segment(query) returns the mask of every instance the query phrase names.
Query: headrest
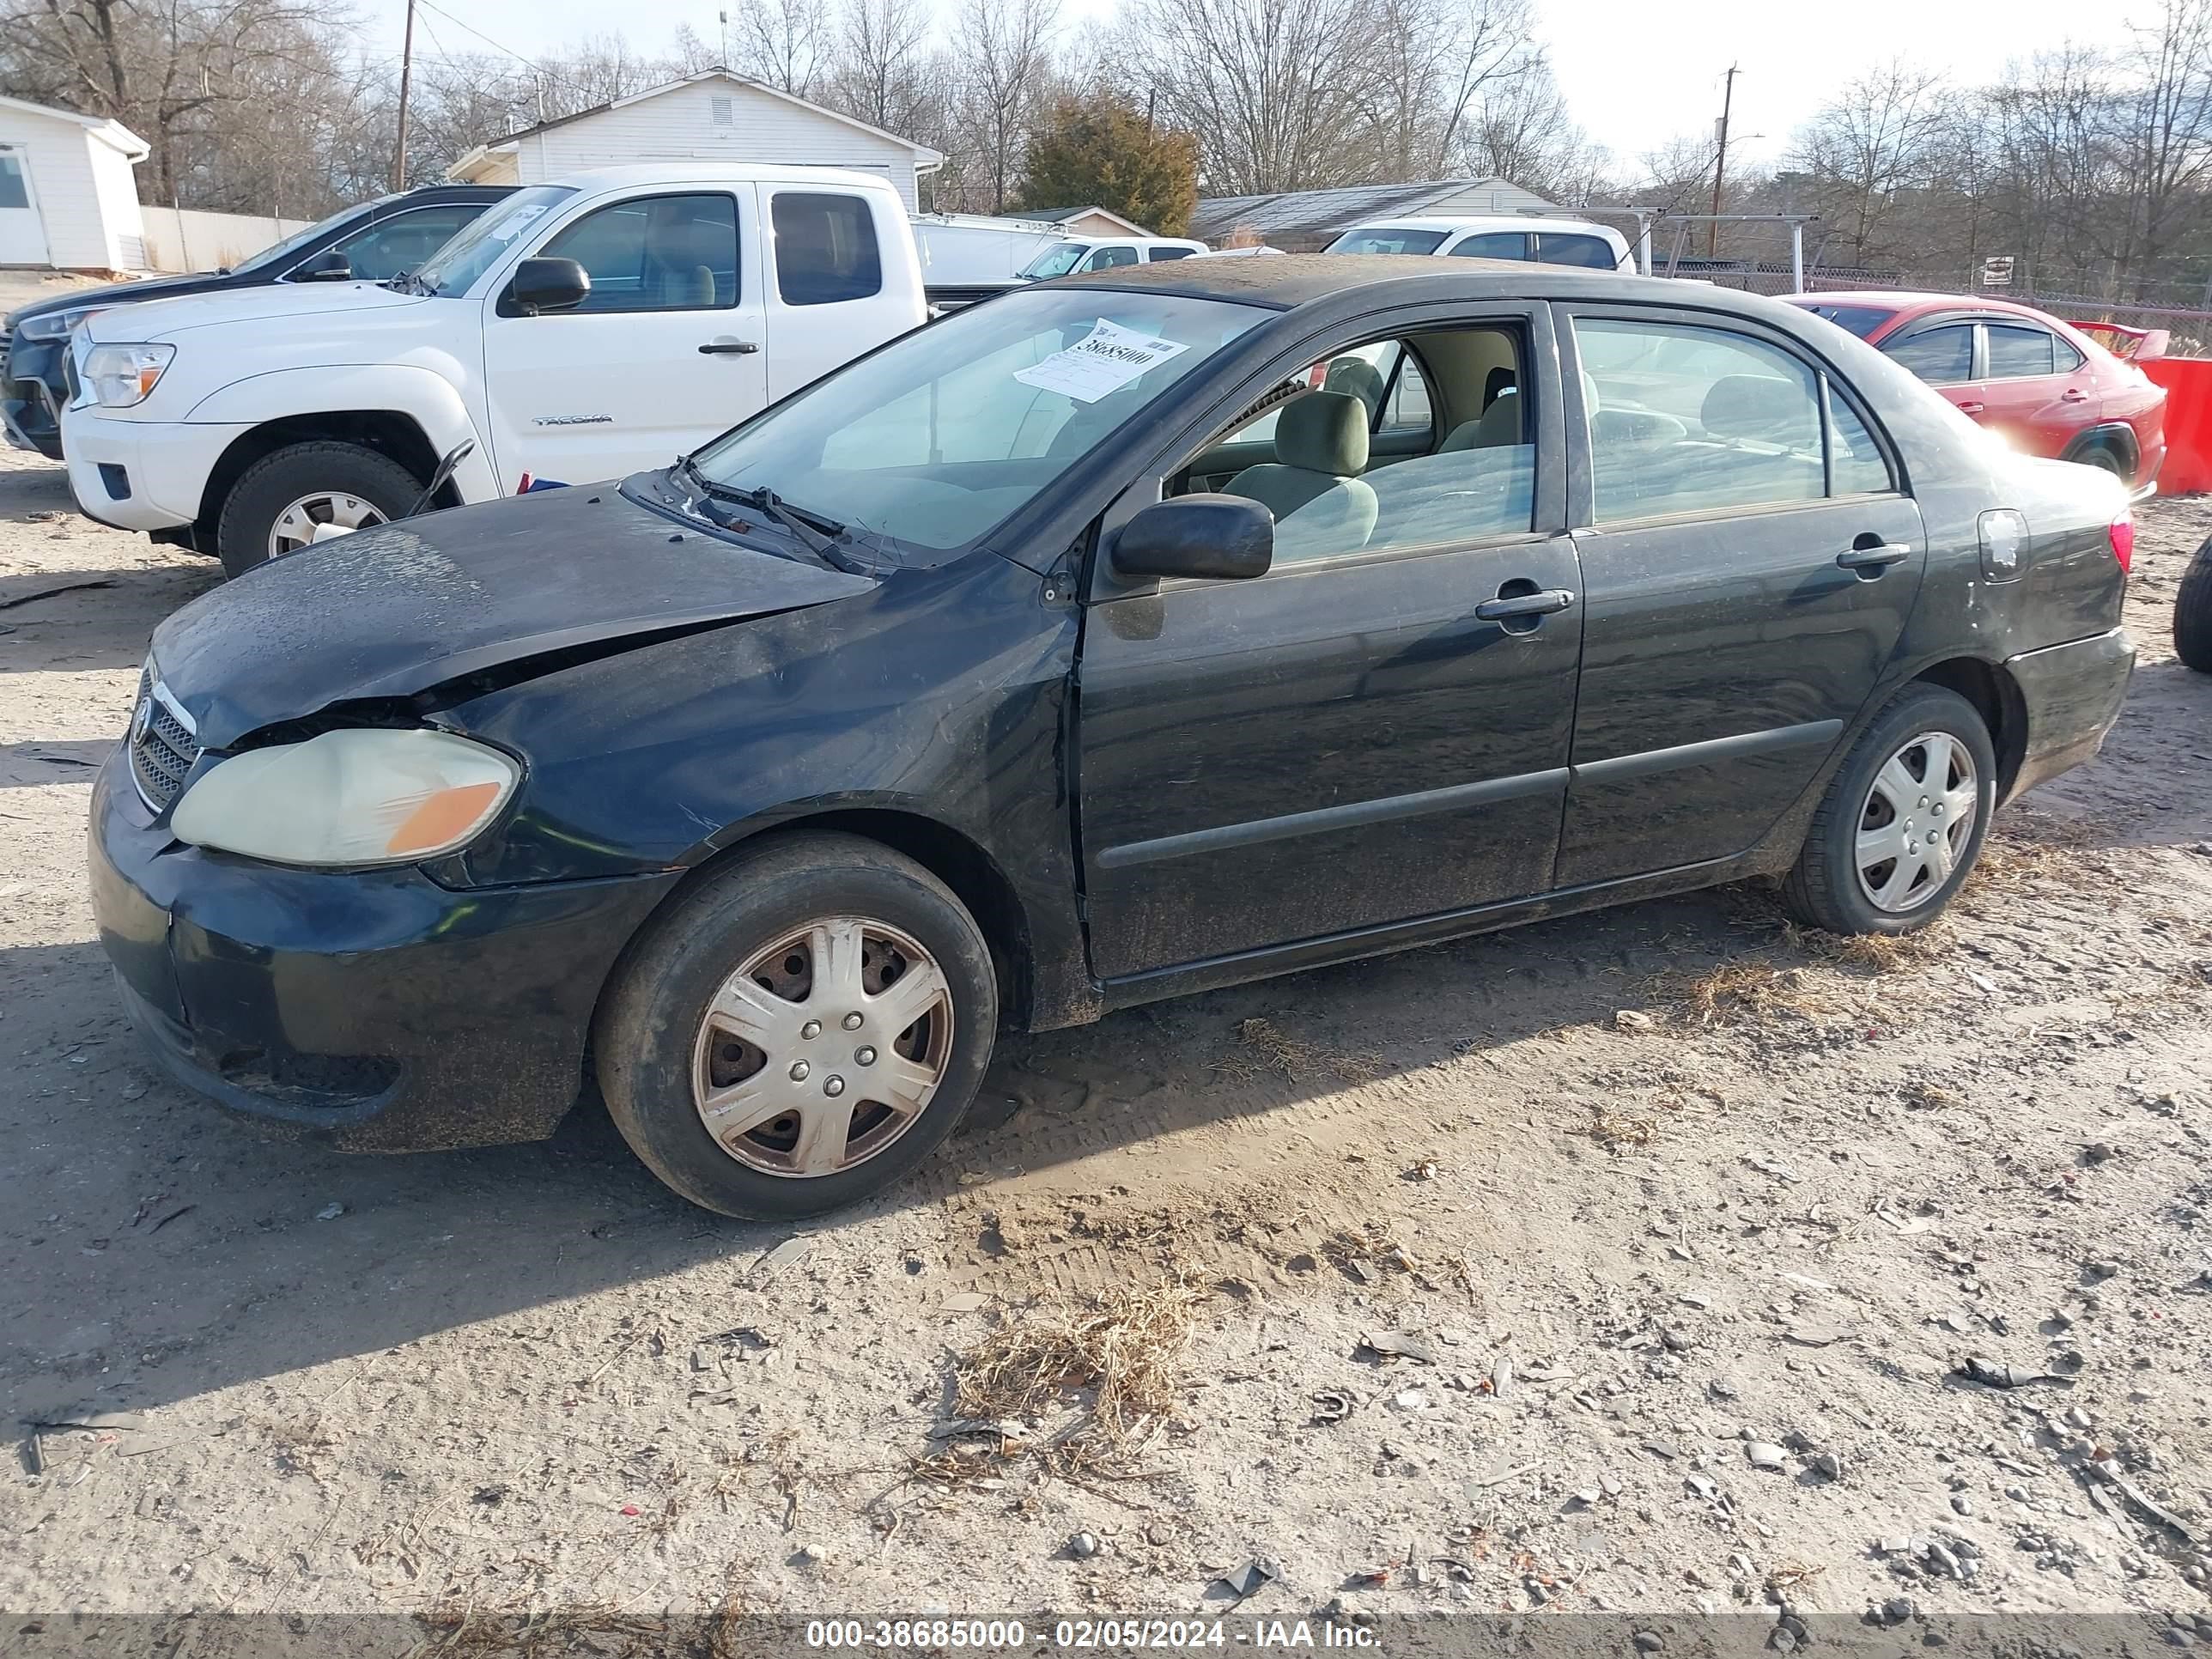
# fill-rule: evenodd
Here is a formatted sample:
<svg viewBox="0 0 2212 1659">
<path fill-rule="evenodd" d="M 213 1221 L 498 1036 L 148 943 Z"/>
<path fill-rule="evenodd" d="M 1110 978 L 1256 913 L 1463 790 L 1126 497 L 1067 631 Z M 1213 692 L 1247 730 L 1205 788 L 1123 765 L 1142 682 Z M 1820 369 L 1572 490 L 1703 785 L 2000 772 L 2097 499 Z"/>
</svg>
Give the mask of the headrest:
<svg viewBox="0 0 2212 1659">
<path fill-rule="evenodd" d="M 1463 423 L 1453 430 L 1440 447 L 1440 453 L 1455 453 L 1471 449 L 1519 446 L 1522 439 L 1517 392 L 1510 386 L 1492 402 L 1478 420 Z"/>
<path fill-rule="evenodd" d="M 1814 404 L 1802 383 L 1772 376 L 1737 374 L 1717 380 L 1703 401 L 1699 419 L 1708 436 L 1756 440 L 1793 447 L 1817 442 Z"/>
<path fill-rule="evenodd" d="M 1368 410 L 1360 398 L 1342 392 L 1313 392 L 1283 406 L 1273 443 L 1278 461 L 1290 466 L 1347 477 L 1360 474 L 1369 459 Z"/>
<path fill-rule="evenodd" d="M 1679 419 L 1658 411 L 1624 408 L 1595 410 L 1589 419 L 1593 446 L 1612 449 L 1654 447 L 1680 442 L 1686 437 L 1687 428 Z"/>
<path fill-rule="evenodd" d="M 1371 413 L 1380 408 L 1384 392 L 1384 382 L 1379 371 L 1362 358 L 1346 356 L 1334 360 L 1328 367 L 1322 389 L 1333 392 L 1351 394 L 1364 402 Z"/>
</svg>

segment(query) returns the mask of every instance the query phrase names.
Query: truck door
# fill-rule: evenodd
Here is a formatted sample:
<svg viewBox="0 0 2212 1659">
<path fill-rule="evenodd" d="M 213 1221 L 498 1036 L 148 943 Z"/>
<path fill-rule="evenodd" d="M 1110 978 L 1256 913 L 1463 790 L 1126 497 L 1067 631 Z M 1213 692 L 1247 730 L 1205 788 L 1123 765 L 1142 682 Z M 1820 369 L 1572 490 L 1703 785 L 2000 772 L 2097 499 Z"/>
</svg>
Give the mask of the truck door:
<svg viewBox="0 0 2212 1659">
<path fill-rule="evenodd" d="M 758 229 L 750 189 L 688 191 L 633 197 L 592 208 L 551 230 L 532 255 L 575 259 L 591 277 L 591 292 L 580 307 L 559 313 L 523 315 L 505 285 L 483 301 L 486 389 L 502 491 L 516 489 L 523 475 L 573 483 L 604 480 L 666 463 L 764 406 L 769 392 Z"/>
</svg>

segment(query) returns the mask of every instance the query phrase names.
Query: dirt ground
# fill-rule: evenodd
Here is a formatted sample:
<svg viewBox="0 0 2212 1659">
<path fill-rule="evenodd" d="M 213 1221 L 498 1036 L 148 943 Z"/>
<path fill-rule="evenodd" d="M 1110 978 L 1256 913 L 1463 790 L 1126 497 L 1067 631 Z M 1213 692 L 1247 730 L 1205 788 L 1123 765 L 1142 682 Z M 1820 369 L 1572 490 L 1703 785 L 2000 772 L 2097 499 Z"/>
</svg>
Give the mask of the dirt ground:
<svg viewBox="0 0 2212 1659">
<path fill-rule="evenodd" d="M 544 1146 L 414 1158 L 349 1158 L 267 1137 L 156 1077 L 115 1011 L 82 892 L 88 772 L 122 729 L 150 628 L 217 578 L 211 564 L 71 517 L 62 472 L 16 454 L 0 475 L 0 1397 L 19 1446 L 0 1492 L 0 1608 L 267 1613 L 523 1608 L 1185 1611 L 1227 1606 L 1224 1575 L 1258 1583 L 1246 1610 L 1722 1610 L 1771 1602 L 1856 1617 L 1904 1595 L 1928 1611 L 2096 1609 L 2202 1614 L 2212 1530 L 2212 683 L 2175 665 L 2166 633 L 2174 587 L 2212 504 L 2160 502 L 2144 512 L 2129 617 L 2145 653 L 2123 721 L 2101 758 L 2011 808 L 1960 915 L 1919 947 L 1856 954 L 1792 932 L 1756 890 L 1650 903 L 1140 1011 L 1004 1047 L 975 1126 L 902 1190 L 796 1233 L 713 1219 L 664 1194 L 588 1106 Z M 1967 1358 L 2043 1379 L 2005 1390 L 1956 1375 Z"/>
</svg>

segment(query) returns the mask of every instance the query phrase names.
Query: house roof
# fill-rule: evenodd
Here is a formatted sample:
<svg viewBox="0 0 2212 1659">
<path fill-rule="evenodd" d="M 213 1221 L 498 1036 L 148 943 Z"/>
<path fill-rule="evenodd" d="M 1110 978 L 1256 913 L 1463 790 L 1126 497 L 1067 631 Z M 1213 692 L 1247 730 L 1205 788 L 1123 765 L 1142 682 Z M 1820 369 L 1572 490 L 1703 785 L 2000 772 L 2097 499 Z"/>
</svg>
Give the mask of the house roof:
<svg viewBox="0 0 2212 1659">
<path fill-rule="evenodd" d="M 927 171 L 941 165 L 945 158 L 942 152 L 747 76 L 714 66 L 583 110 L 532 125 L 477 147 L 453 165 L 456 173 L 477 155 L 514 143 L 522 138 L 635 105 L 702 82 L 721 81 L 797 107 L 911 150 L 916 159 L 918 171 Z"/>
<path fill-rule="evenodd" d="M 0 94 L 0 108 L 53 118 L 77 125 L 127 156 L 133 163 L 144 160 L 150 151 L 148 143 L 112 118 L 88 115 L 60 106 L 44 105 Z"/>
<path fill-rule="evenodd" d="M 1094 204 L 1082 206 L 1018 210 L 1020 217 L 1029 220 L 1062 224 L 1080 217 L 1095 215 L 1109 220 L 1123 228 L 1124 234 L 1141 238 L 1152 234 L 1144 227 L 1110 210 Z"/>
<path fill-rule="evenodd" d="M 1200 199 L 1188 234 L 1211 241 L 1228 235 L 1243 226 L 1263 234 L 1289 234 L 1335 230 L 1362 221 L 1414 213 L 1441 200 L 1488 185 L 1512 189 L 1506 180 L 1462 179 L 1355 186 L 1301 191 Z"/>
</svg>

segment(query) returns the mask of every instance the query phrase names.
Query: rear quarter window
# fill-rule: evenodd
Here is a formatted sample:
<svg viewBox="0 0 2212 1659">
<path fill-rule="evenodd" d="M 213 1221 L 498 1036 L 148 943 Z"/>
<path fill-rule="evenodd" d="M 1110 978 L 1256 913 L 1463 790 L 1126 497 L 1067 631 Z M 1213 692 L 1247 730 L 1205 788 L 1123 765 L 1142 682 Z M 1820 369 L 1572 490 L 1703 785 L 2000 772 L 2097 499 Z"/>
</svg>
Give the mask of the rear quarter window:
<svg viewBox="0 0 2212 1659">
<path fill-rule="evenodd" d="M 1592 235 L 1542 233 L 1538 235 L 1536 259 L 1539 263 L 1610 270 L 1617 269 L 1619 262 L 1613 248 L 1604 239 Z"/>
<path fill-rule="evenodd" d="M 772 204 L 778 295 L 785 305 L 796 307 L 842 302 L 874 296 L 883 289 L 881 255 L 869 203 L 863 198 L 840 193 L 778 192 Z"/>
</svg>

